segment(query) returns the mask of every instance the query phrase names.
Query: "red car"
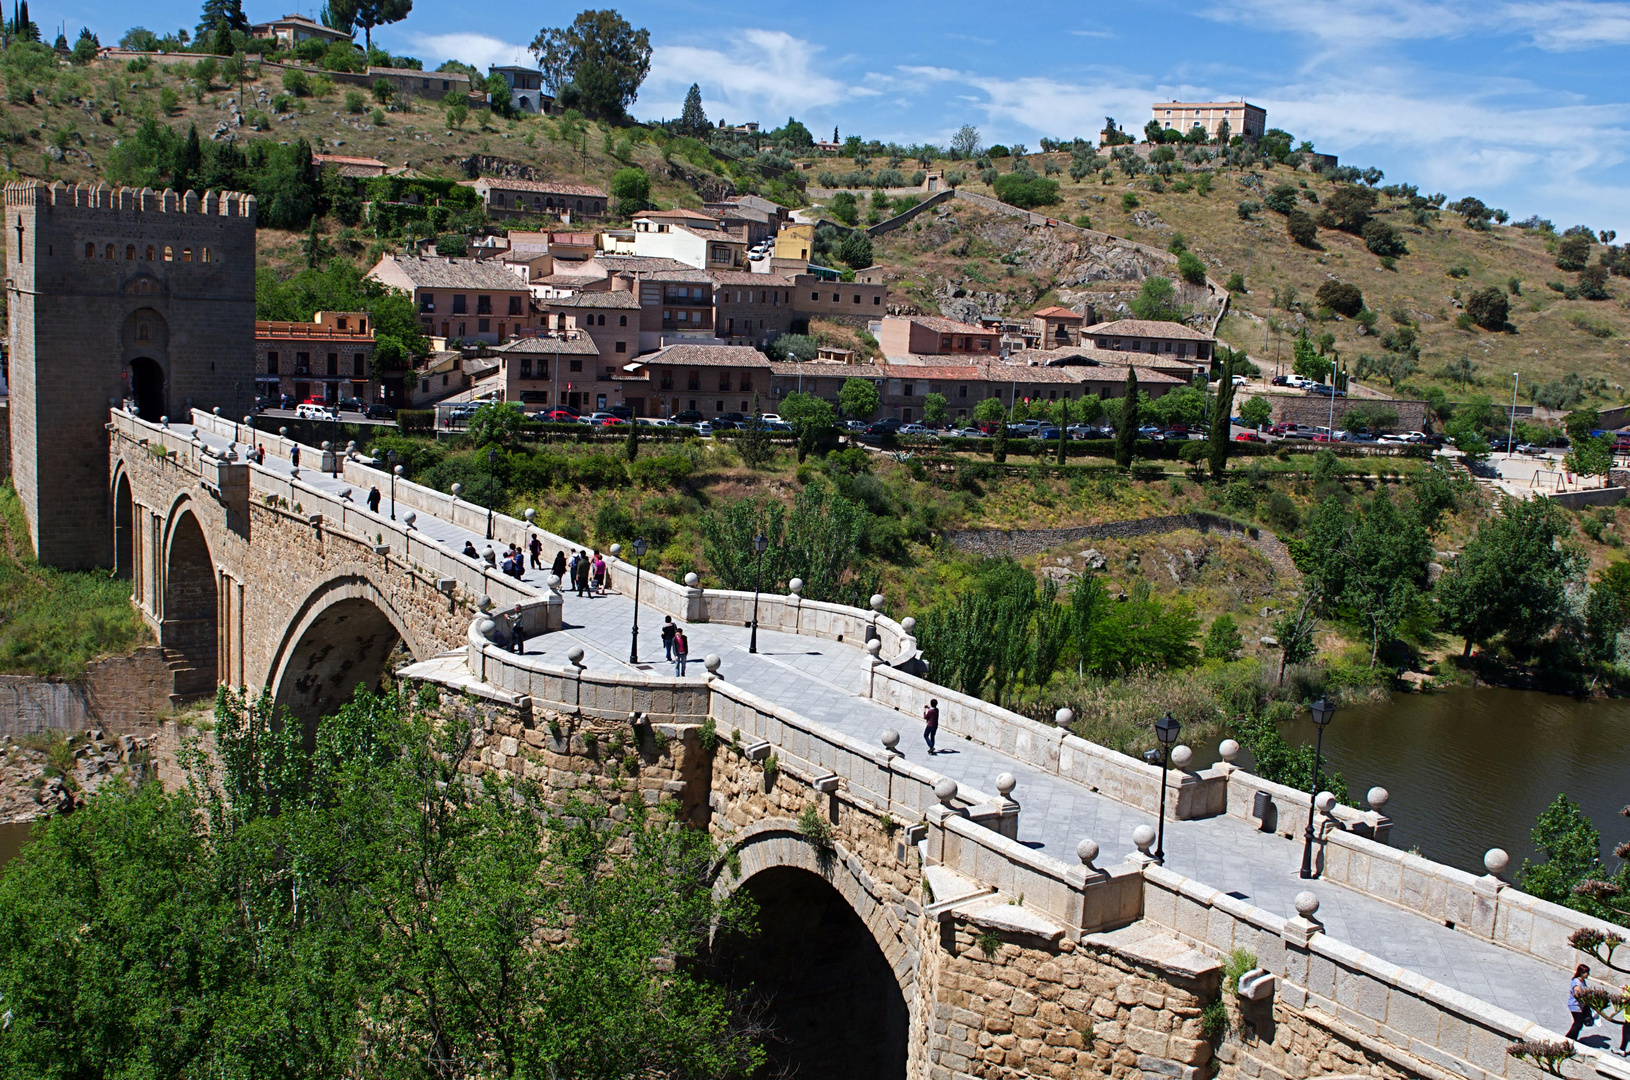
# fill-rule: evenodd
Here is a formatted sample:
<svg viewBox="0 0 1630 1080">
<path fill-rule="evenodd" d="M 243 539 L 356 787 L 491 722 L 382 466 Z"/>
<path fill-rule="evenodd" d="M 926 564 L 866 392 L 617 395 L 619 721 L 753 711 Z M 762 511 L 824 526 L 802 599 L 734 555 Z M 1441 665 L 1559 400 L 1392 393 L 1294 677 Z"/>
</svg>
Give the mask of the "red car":
<svg viewBox="0 0 1630 1080">
<path fill-rule="evenodd" d="M 628 422 L 620 417 L 608 417 L 595 422 L 600 426 L 606 427 L 624 425 Z"/>
<path fill-rule="evenodd" d="M 567 409 L 556 409 L 539 414 L 540 419 L 549 422 L 574 422 L 580 418 L 578 414 Z"/>
<path fill-rule="evenodd" d="M 1261 435 L 1255 432 L 1242 432 L 1234 436 L 1234 441 L 1262 443 L 1267 442 Z"/>
</svg>

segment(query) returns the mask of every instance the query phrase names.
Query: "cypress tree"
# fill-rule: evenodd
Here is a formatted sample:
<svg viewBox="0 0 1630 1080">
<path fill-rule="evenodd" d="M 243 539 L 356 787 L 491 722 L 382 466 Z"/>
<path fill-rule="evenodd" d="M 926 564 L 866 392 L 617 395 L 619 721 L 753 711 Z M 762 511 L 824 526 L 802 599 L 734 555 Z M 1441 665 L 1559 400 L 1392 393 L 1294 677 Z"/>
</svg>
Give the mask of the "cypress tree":
<svg viewBox="0 0 1630 1080">
<path fill-rule="evenodd" d="M 1115 458 L 1118 468 L 1129 468 L 1133 459 L 1138 423 L 1138 386 L 1135 367 L 1129 364 L 1122 405 L 1116 429 Z"/>
<path fill-rule="evenodd" d="M 710 126 L 710 123 L 703 108 L 698 84 L 693 83 L 686 95 L 679 122 L 680 134 L 700 138 L 705 136 Z"/>
<path fill-rule="evenodd" d="M 998 418 L 992 450 L 992 460 L 996 463 L 1006 462 L 1008 447 L 1007 417 L 1003 416 Z"/>
<path fill-rule="evenodd" d="M 188 136 L 178 151 L 172 171 L 172 175 L 174 189 L 183 195 L 190 190 L 198 176 L 202 163 L 201 144 L 196 125 L 190 127 Z"/>
<path fill-rule="evenodd" d="M 1235 394 L 1231 364 L 1225 364 L 1218 383 L 1216 396 L 1213 400 L 1209 444 L 1209 464 L 1213 479 L 1219 481 L 1224 477 L 1231 445 L 1230 435 L 1232 406 Z"/>
<path fill-rule="evenodd" d="M 1059 446 L 1057 452 L 1057 464 L 1061 466 L 1066 465 L 1066 447 L 1068 439 L 1068 430 L 1070 415 L 1070 405 L 1067 397 L 1060 402 L 1061 413 Z"/>
</svg>

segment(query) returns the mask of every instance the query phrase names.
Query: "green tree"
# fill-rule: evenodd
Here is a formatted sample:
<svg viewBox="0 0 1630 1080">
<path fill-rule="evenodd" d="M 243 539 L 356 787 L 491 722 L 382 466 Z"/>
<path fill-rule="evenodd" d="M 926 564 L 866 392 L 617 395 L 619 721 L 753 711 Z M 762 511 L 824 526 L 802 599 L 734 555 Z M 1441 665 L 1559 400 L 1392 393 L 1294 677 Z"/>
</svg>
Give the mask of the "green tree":
<svg viewBox="0 0 1630 1080">
<path fill-rule="evenodd" d="M 1228 456 L 1232 447 L 1231 434 L 1231 418 L 1235 389 L 1232 378 L 1226 370 L 1215 386 L 1210 421 L 1208 454 L 1210 471 L 1213 479 L 1220 482 L 1226 473 Z"/>
<path fill-rule="evenodd" d="M 246 34 L 250 31 L 250 23 L 242 8 L 242 0 L 205 0 L 196 29 L 196 36 L 201 40 L 223 23 L 230 29 Z"/>
<path fill-rule="evenodd" d="M 853 194 L 848 191 L 839 191 L 828 200 L 826 206 L 827 211 L 835 218 L 846 225 L 853 226 L 859 222 L 859 212 L 857 203 Z"/>
<path fill-rule="evenodd" d="M 1259 429 L 1270 422 L 1272 414 L 1272 407 L 1264 397 L 1254 396 L 1243 403 L 1240 409 L 1240 415 L 1242 420 L 1251 427 Z"/>
<path fill-rule="evenodd" d="M 873 247 L 871 239 L 863 232 L 855 231 L 845 235 L 837 247 L 837 257 L 852 269 L 858 270 L 871 266 L 873 261 Z"/>
<path fill-rule="evenodd" d="M 1316 224 L 1312 216 L 1299 209 L 1293 209 L 1287 214 L 1286 223 L 1287 233 L 1296 244 L 1309 248 L 1318 248 Z"/>
<path fill-rule="evenodd" d="M 1421 609 L 1427 584 L 1427 569 L 1434 556 L 1428 532 L 1410 509 L 1395 506 L 1385 486 L 1380 488 L 1357 517 L 1341 554 L 1347 564 L 1340 600 L 1369 631 L 1372 638 L 1371 668 L 1375 667 L 1380 644 L 1391 641 L 1399 626 Z"/>
<path fill-rule="evenodd" d="M 1185 250 L 1179 254 L 1178 261 L 1179 274 L 1188 284 L 1200 286 L 1206 284 L 1206 268 L 1202 261 L 1190 251 Z"/>
<path fill-rule="evenodd" d="M 1582 233 L 1574 233 L 1565 236 L 1557 243 L 1555 265 L 1564 271 L 1575 272 L 1583 270 L 1588 263 L 1591 249 L 1591 241 L 1589 236 Z"/>
<path fill-rule="evenodd" d="M 930 423 L 937 424 L 944 423 L 948 417 L 948 402 L 943 393 L 934 392 L 927 395 L 924 401 L 924 419 Z"/>
<path fill-rule="evenodd" d="M 609 186 L 611 195 L 618 200 L 618 209 L 620 213 L 629 214 L 648 208 L 651 188 L 649 175 L 644 169 L 636 167 L 624 167 L 613 174 Z"/>
<path fill-rule="evenodd" d="M 1614 463 L 1614 439 L 1610 435 L 1586 435 L 1581 438 L 1571 438 L 1569 450 L 1565 458 L 1566 468 L 1582 477 L 1607 476 Z"/>
<path fill-rule="evenodd" d="M 1139 420 L 1139 391 L 1135 365 L 1128 364 L 1127 373 L 1120 410 L 1116 421 L 1115 458 L 1117 466 L 1122 469 L 1130 468 L 1133 458 Z"/>
<path fill-rule="evenodd" d="M 786 574 L 804 579 L 804 597 L 810 600 L 836 602 L 841 598 L 843 583 L 860 548 L 869 514 L 861 504 L 830 490 L 822 482 L 805 486 L 794 498 L 792 509 L 787 521 L 786 550 Z"/>
<path fill-rule="evenodd" d="M 360 26 L 364 29 L 365 41 L 365 52 L 372 53 L 371 32 L 373 28 L 398 22 L 406 18 L 412 11 L 412 0 L 327 0 L 327 9 L 336 26 Z"/>
<path fill-rule="evenodd" d="M 1363 226 L 1361 234 L 1367 248 L 1371 253 L 1381 257 L 1397 257 L 1408 253 L 1408 247 L 1399 231 L 1390 223 L 1373 218 Z"/>
<path fill-rule="evenodd" d="M 998 176 L 992 187 L 997 198 L 1006 203 L 1026 209 L 1059 203 L 1059 183 L 1053 180 L 1014 172 Z"/>
<path fill-rule="evenodd" d="M 1361 291 L 1356 285 L 1327 279 L 1320 286 L 1314 296 L 1318 304 L 1348 318 L 1354 318 L 1364 307 L 1364 299 Z"/>
<path fill-rule="evenodd" d="M 651 50 L 648 30 L 634 28 L 614 9 L 583 11 L 568 27 L 543 29 L 530 45 L 548 84 L 558 97 L 569 82 L 585 113 L 618 121 L 627 115 L 627 107 L 636 100 L 639 87 L 650 70 Z"/>
<path fill-rule="evenodd" d="M 798 439 L 798 459 L 801 463 L 820 441 L 828 437 L 835 424 L 835 415 L 832 405 L 824 399 L 815 395 L 795 392 L 786 396 L 779 409 L 783 420 L 793 427 Z"/>
<path fill-rule="evenodd" d="M 1371 214 L 1377 205 L 1378 193 L 1372 189 L 1349 184 L 1341 184 L 1322 199 L 1321 207 L 1320 224 L 1359 236 L 1371 220 Z"/>
<path fill-rule="evenodd" d="M 1492 285 L 1477 290 L 1468 297 L 1465 303 L 1465 309 L 1476 324 L 1486 329 L 1496 331 L 1504 329 L 1509 313 L 1508 301 L 1506 292 L 1497 286 Z"/>
<path fill-rule="evenodd" d="M 876 386 L 871 380 L 855 377 L 845 378 L 839 393 L 839 405 L 845 417 L 863 421 L 868 420 L 876 414 L 880 406 L 880 396 Z"/>
<path fill-rule="evenodd" d="M 1332 370 L 1332 363 L 1328 358 L 1319 354 L 1304 330 L 1297 335 L 1293 342 L 1293 371 L 1303 377 L 1323 382 L 1329 378 Z"/>
<path fill-rule="evenodd" d="M 1573 890 L 1584 879 L 1595 874 L 1600 865 L 1600 833 L 1579 806 L 1561 793 L 1539 817 L 1531 834 L 1532 842 L 1544 859 L 1538 863 L 1525 859 L 1517 875 L 1518 886 L 1529 895 L 1565 906 L 1576 907 Z"/>
<path fill-rule="evenodd" d="M 680 118 L 675 122 L 674 129 L 678 134 L 695 138 L 706 138 L 712 129 L 703 107 L 699 86 L 694 82 L 687 92 L 682 108 Z"/>
<path fill-rule="evenodd" d="M 1176 291 L 1170 279 L 1155 274 L 1145 279 L 1131 304 L 1133 316 L 1141 320 L 1183 322 L 1187 317 L 1190 309 L 1178 302 Z"/>
<path fill-rule="evenodd" d="M 1216 616 L 1208 630 L 1204 641 L 1203 654 L 1206 659 L 1229 661 L 1237 659 L 1243 648 L 1242 636 L 1233 618 L 1227 614 Z"/>
<path fill-rule="evenodd" d="M 1567 605 L 1566 589 L 1582 575 L 1588 562 L 1571 540 L 1572 527 L 1563 511 L 1545 498 L 1522 501 L 1505 499 L 1500 514 L 1483 523 L 1434 588 L 1443 627 L 1465 639 L 1465 653 L 1498 637 L 1517 654 L 1523 655 L 1554 628 Z"/>
<path fill-rule="evenodd" d="M 474 445 L 482 447 L 492 444 L 506 445 L 518 438 L 524 427 L 525 419 L 524 412 L 520 404 L 508 402 L 488 402 L 478 407 L 472 415 L 467 425 L 467 435 Z"/>
</svg>

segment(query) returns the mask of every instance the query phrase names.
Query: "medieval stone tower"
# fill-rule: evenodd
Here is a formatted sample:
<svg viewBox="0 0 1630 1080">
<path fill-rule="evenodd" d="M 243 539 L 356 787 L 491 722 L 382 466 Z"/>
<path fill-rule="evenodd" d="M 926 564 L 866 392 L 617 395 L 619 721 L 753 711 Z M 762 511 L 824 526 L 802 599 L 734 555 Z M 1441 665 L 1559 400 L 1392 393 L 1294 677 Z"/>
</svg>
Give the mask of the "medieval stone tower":
<svg viewBox="0 0 1630 1080">
<path fill-rule="evenodd" d="M 186 192 L 11 182 L 4 186 L 10 338 L 10 416 L 13 475 L 40 562 L 70 569 L 110 564 L 112 545 L 106 426 L 110 404 L 132 403 L 143 419 L 188 419 L 187 409 L 220 407 L 234 418 L 248 413 L 253 397 L 255 199 L 247 194 Z"/>
</svg>

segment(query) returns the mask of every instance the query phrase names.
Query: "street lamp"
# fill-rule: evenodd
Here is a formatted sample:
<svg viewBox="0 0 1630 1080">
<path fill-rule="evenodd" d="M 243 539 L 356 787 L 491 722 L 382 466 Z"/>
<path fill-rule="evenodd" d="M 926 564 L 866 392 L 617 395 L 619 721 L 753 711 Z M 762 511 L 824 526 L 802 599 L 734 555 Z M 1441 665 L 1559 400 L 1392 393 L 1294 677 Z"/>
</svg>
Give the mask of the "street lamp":
<svg viewBox="0 0 1630 1080">
<path fill-rule="evenodd" d="M 1512 405 L 1508 419 L 1508 436 L 1506 457 L 1510 461 L 1514 447 L 1514 425 L 1520 382 L 1520 372 L 1514 372 L 1514 381 Z"/>
<path fill-rule="evenodd" d="M 646 541 L 642 538 L 637 538 L 633 544 L 633 549 L 636 556 L 636 590 L 634 598 L 634 609 L 630 660 L 630 664 L 638 664 L 638 619 L 640 584 L 640 573 L 641 561 L 647 549 Z"/>
<path fill-rule="evenodd" d="M 396 478 L 401 475 L 403 470 L 397 463 L 398 454 L 394 449 L 387 452 L 387 459 L 390 469 L 391 510 L 390 515 L 392 521 L 396 520 L 395 489 Z"/>
<path fill-rule="evenodd" d="M 1303 879 L 1314 878 L 1312 851 L 1316 805 L 1319 787 L 1323 731 L 1333 718 L 1335 707 L 1322 696 L 1310 705 L 1312 717 L 1317 729 L 1315 765 L 1310 795 L 1309 818 L 1305 834 L 1304 853 L 1299 875 Z"/>
<path fill-rule="evenodd" d="M 761 582 L 762 558 L 768 546 L 769 540 L 764 534 L 760 533 L 754 536 L 752 543 L 757 557 L 755 573 L 755 592 L 749 653 L 757 653 L 756 641 L 758 618 L 759 595 Z"/>
<path fill-rule="evenodd" d="M 496 484 L 495 475 L 495 468 L 498 457 L 498 453 L 495 448 L 488 451 L 487 459 L 489 466 L 489 482 L 487 502 L 488 516 L 487 520 L 486 539 L 490 540 L 494 539 L 493 516 L 493 504 L 495 495 L 494 490 Z"/>
<path fill-rule="evenodd" d="M 1180 723 L 1168 713 L 1154 723 L 1155 733 L 1161 748 L 1162 781 L 1158 825 L 1157 841 L 1154 858 L 1157 863 L 1163 865 L 1164 857 L 1163 843 L 1167 785 L 1167 776 L 1171 752 L 1180 734 Z"/>
</svg>

